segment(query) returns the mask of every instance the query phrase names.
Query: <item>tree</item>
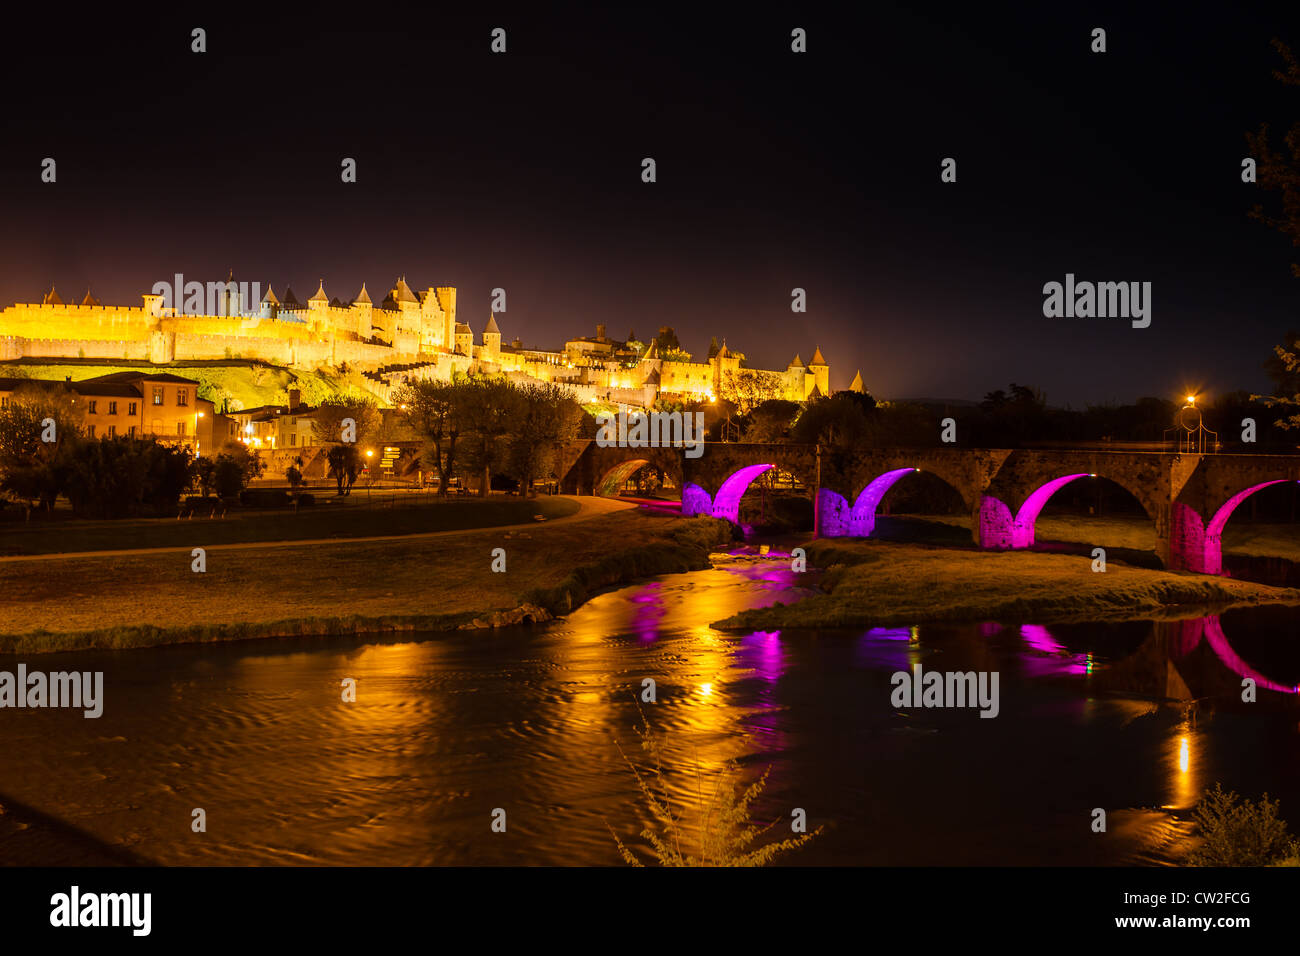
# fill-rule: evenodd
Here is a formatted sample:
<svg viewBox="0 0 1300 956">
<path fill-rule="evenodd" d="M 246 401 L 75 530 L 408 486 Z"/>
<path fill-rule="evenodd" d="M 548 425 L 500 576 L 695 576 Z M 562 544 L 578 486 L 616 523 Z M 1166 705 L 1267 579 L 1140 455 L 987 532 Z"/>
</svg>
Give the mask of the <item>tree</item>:
<svg viewBox="0 0 1300 956">
<path fill-rule="evenodd" d="M 359 443 L 378 429 L 381 418 L 376 402 L 368 397 L 343 397 L 335 396 L 322 401 L 312 418 L 312 430 L 317 441 L 322 444 L 339 443 L 351 438 L 351 443 Z M 350 419 L 354 423 L 355 435 L 349 434 L 350 430 L 345 430 L 345 422 Z"/>
<path fill-rule="evenodd" d="M 551 383 L 517 386 L 515 401 L 517 412 L 509 444 L 509 473 L 520 482 L 522 492 L 530 496 L 534 493 L 532 486 L 534 479 L 550 475 L 559 455 L 560 443 L 575 438 L 584 412 L 562 387 Z"/>
<path fill-rule="evenodd" d="M 501 441 L 517 424 L 515 420 L 519 413 L 519 391 L 505 378 L 472 378 L 459 385 L 457 414 L 459 419 L 463 453 L 462 460 L 467 470 L 481 475 L 479 494 L 483 498 L 489 494 L 492 472 L 503 465 L 509 448 Z"/>
<path fill-rule="evenodd" d="M 78 442 L 68 449 L 66 493 L 74 512 L 80 516 L 100 518 L 117 518 L 143 514 L 164 514 L 175 510 L 180 496 L 192 480 L 192 456 L 187 448 L 163 444 L 152 437 L 144 439 L 120 437 Z"/>
<path fill-rule="evenodd" d="M 779 442 L 787 439 L 791 428 L 801 411 L 799 403 L 781 399 L 768 399 L 754 407 L 743 424 L 744 440 L 751 442 Z"/>
<path fill-rule="evenodd" d="M 449 492 L 449 479 L 455 472 L 457 444 L 460 433 L 460 400 L 463 387 L 450 383 L 423 380 L 408 384 L 399 389 L 396 398 L 408 422 L 431 447 L 426 451 L 425 458 L 439 474 L 439 494 L 445 497 Z"/>
<path fill-rule="evenodd" d="M 284 474 L 293 492 L 297 492 L 304 482 L 303 474 L 301 469 L 304 463 L 301 456 L 296 456 L 285 470 Z"/>
<path fill-rule="evenodd" d="M 359 472 L 360 456 L 354 443 L 333 445 L 327 453 L 328 475 L 335 478 L 339 496 L 349 495 Z"/>
<path fill-rule="evenodd" d="M 1262 203 L 1255 204 L 1248 215 L 1290 237 L 1292 246 L 1300 247 L 1300 121 L 1294 123 L 1282 139 L 1288 156 L 1274 148 L 1268 124 L 1261 124 L 1257 132 L 1246 134 L 1247 142 L 1257 166 L 1257 186 L 1264 191 L 1279 194 L 1280 212 L 1268 212 Z M 1275 347 L 1275 356 L 1264 364 L 1277 388 L 1274 396 L 1251 396 L 1266 406 L 1284 409 L 1300 409 L 1300 351 L 1296 351 L 1296 333 L 1288 333 L 1283 344 Z M 1284 85 L 1300 87 L 1300 62 L 1288 46 L 1275 38 L 1271 43 L 1283 59 L 1284 69 L 1274 70 L 1273 76 Z M 1284 429 L 1300 428 L 1300 410 L 1277 420 L 1276 425 Z M 1300 263 L 1293 262 L 1290 267 L 1294 275 L 1300 278 Z"/>
<path fill-rule="evenodd" d="M 73 406 L 73 395 L 63 385 L 34 381 L 22 385 L 14 391 L 5 407 L 0 409 L 0 490 L 26 501 L 29 514 L 37 501 L 49 511 L 63 489 L 67 471 L 66 452 L 79 436 L 78 416 Z"/>
<path fill-rule="evenodd" d="M 1283 140 L 1289 155 L 1284 155 L 1273 148 L 1268 124 L 1261 124 L 1257 132 L 1246 134 L 1246 139 L 1257 164 L 1257 185 L 1263 190 L 1280 193 L 1281 207 L 1280 214 L 1267 212 L 1262 204 L 1255 204 L 1250 213 L 1251 217 L 1278 230 L 1291 239 L 1293 246 L 1300 247 L 1300 121 L 1293 123 Z M 1275 38 L 1271 43 L 1284 60 L 1285 68 L 1273 71 L 1274 78 L 1285 85 L 1300 87 L 1300 62 L 1287 45 Z M 1300 278 L 1300 264 L 1293 263 L 1291 267 L 1294 275 Z"/>
<path fill-rule="evenodd" d="M 719 397 L 734 403 L 742 415 L 747 414 L 754 408 L 765 401 L 782 397 L 784 390 L 783 378 L 776 373 L 749 369 L 741 369 L 733 371 L 729 370 L 723 378 Z"/>
<path fill-rule="evenodd" d="M 215 472 L 217 462 L 215 457 L 209 456 L 195 460 L 192 470 L 192 477 L 203 497 L 208 497 L 214 485 Z"/>
</svg>

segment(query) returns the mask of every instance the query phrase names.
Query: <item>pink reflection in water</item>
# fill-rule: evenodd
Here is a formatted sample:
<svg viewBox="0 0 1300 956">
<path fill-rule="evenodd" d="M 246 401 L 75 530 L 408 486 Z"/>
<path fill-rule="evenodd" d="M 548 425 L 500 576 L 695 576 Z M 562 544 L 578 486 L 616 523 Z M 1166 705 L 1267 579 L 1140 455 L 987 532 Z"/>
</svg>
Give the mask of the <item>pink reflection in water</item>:
<svg viewBox="0 0 1300 956">
<path fill-rule="evenodd" d="M 631 600 L 637 606 L 632 625 L 641 644 L 653 643 L 659 635 L 660 622 L 665 612 L 663 604 L 662 584 L 658 582 L 648 582 L 641 587 Z"/>
<path fill-rule="evenodd" d="M 743 638 L 740 644 L 739 662 L 758 676 L 769 683 L 775 683 L 784 673 L 784 653 L 780 639 L 780 631 L 757 631 Z"/>
<path fill-rule="evenodd" d="M 1082 676 L 1087 675 L 1091 670 L 1087 656 L 1071 653 L 1065 646 L 1055 639 L 1047 629 L 1041 625 L 1028 624 L 1020 626 L 1020 638 L 1033 650 L 1056 659 L 1045 669 L 1041 660 L 1027 670 L 1039 671 L 1048 670 Z"/>
</svg>

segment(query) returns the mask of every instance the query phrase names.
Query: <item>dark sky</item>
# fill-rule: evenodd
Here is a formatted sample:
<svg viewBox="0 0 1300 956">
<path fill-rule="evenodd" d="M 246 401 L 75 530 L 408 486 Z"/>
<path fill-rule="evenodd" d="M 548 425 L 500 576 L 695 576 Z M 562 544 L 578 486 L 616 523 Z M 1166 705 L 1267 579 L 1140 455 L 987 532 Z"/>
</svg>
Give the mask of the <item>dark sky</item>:
<svg viewBox="0 0 1300 956">
<path fill-rule="evenodd" d="M 1043 388 L 1052 404 L 1099 402 L 1268 385 L 1259 365 L 1299 318 L 1288 240 L 1245 216 L 1260 191 L 1239 181 L 1246 133 L 1267 120 L 1278 136 L 1300 117 L 1300 91 L 1274 81 L 1274 35 L 1300 49 L 1300 23 L 1220 7 L 1164 13 L 1095 7 L 930 12 L 876 5 L 717 13 L 656 4 L 604 12 L 412 11 L 215 19 L 206 13 L 97 22 L 58 8 L 45 19 L 11 23 L 1 74 L 9 96 L 0 117 L 0 303 L 36 301 L 53 280 L 62 294 L 128 304 L 176 271 L 203 282 L 235 275 L 308 297 L 323 275 L 328 293 L 350 300 L 364 279 L 376 301 L 401 273 L 415 286 L 457 285 L 462 319 L 481 332 L 494 286 L 507 289 L 504 337 L 550 347 L 605 322 L 614 336 L 672 326 L 700 357 L 714 334 L 765 368 L 821 347 L 841 388 L 857 368 L 879 396 L 973 398 L 1013 381 Z M 1119 319 L 1044 319 L 1041 286 L 1070 272 L 1082 279 L 1153 282 L 1153 323 L 1142 331 Z M 189 53 L 191 27 L 207 26 L 209 53 Z M 342 157 L 358 159 L 359 183 L 340 183 Z M 58 160 L 58 184 L 38 181 L 43 156 Z M 789 52 L 792 27 L 808 30 L 808 54 Z M 507 29 L 508 53 L 491 55 L 489 31 Z M 1108 53 L 1089 53 L 1090 30 L 1107 29 Z M 940 183 L 939 162 L 957 158 L 958 183 Z M 792 287 L 808 290 L 807 314 L 789 311 Z M 658 161 L 658 183 L 640 182 L 644 156 Z"/>
</svg>

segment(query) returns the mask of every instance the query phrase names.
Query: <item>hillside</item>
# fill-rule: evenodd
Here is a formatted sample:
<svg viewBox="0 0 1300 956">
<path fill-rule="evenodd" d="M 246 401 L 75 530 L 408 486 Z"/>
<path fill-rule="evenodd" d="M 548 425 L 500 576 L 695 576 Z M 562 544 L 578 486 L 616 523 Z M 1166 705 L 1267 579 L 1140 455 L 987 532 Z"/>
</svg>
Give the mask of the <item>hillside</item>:
<svg viewBox="0 0 1300 956">
<path fill-rule="evenodd" d="M 89 360 L 66 360 L 47 359 L 37 361 L 25 360 L 0 364 L 0 377 L 22 377 L 59 382 L 69 376 L 75 381 L 123 371 L 167 372 L 199 381 L 199 396 L 214 402 L 219 412 L 226 406 L 231 411 L 271 404 L 286 404 L 290 386 L 300 389 L 302 402 L 313 406 L 332 395 L 371 394 L 361 388 L 356 374 L 329 369 L 311 370 L 282 368 L 252 361 L 206 362 L 179 362 L 167 365 L 128 362 L 102 363 Z"/>
</svg>

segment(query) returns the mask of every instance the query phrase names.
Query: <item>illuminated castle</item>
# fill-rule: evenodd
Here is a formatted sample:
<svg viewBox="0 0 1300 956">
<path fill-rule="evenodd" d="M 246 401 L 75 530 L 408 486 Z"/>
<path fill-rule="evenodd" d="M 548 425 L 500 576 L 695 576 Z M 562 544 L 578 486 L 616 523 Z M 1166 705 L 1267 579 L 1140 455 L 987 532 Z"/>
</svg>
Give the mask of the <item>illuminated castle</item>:
<svg viewBox="0 0 1300 956">
<path fill-rule="evenodd" d="M 647 407 L 659 400 L 704 401 L 730 397 L 738 379 L 761 377 L 763 396 L 798 401 L 829 393 L 829 368 L 818 349 L 806 367 L 798 355 L 784 371 L 758 372 L 742 368 L 743 356 L 721 344 L 701 363 L 680 349 L 662 350 L 656 339 L 644 346 L 630 333 L 626 342 L 606 337 L 604 325 L 598 325 L 596 337 L 571 339 L 559 351 L 525 348 L 519 339 L 505 345 L 495 314 L 489 317 L 478 344 L 469 326 L 457 320 L 455 287 L 432 287 L 417 293 L 401 277 L 376 306 L 364 285 L 348 303 L 326 295 L 323 280 L 304 306 L 287 286 L 282 295 L 233 280 L 208 284 L 206 304 L 202 285 L 177 278 L 175 296 L 160 294 L 161 282 L 139 307 L 105 306 L 88 292 L 80 303 L 65 303 L 53 288 L 39 304 L 16 304 L 0 312 L 0 361 L 28 358 L 89 358 L 151 362 L 157 365 L 196 360 L 244 359 L 303 369 L 348 364 L 363 372 L 367 386 L 386 402 L 396 386 L 413 379 L 451 380 L 456 374 L 477 371 L 503 374 L 515 380 L 564 384 L 581 402 L 609 402 Z"/>
</svg>

